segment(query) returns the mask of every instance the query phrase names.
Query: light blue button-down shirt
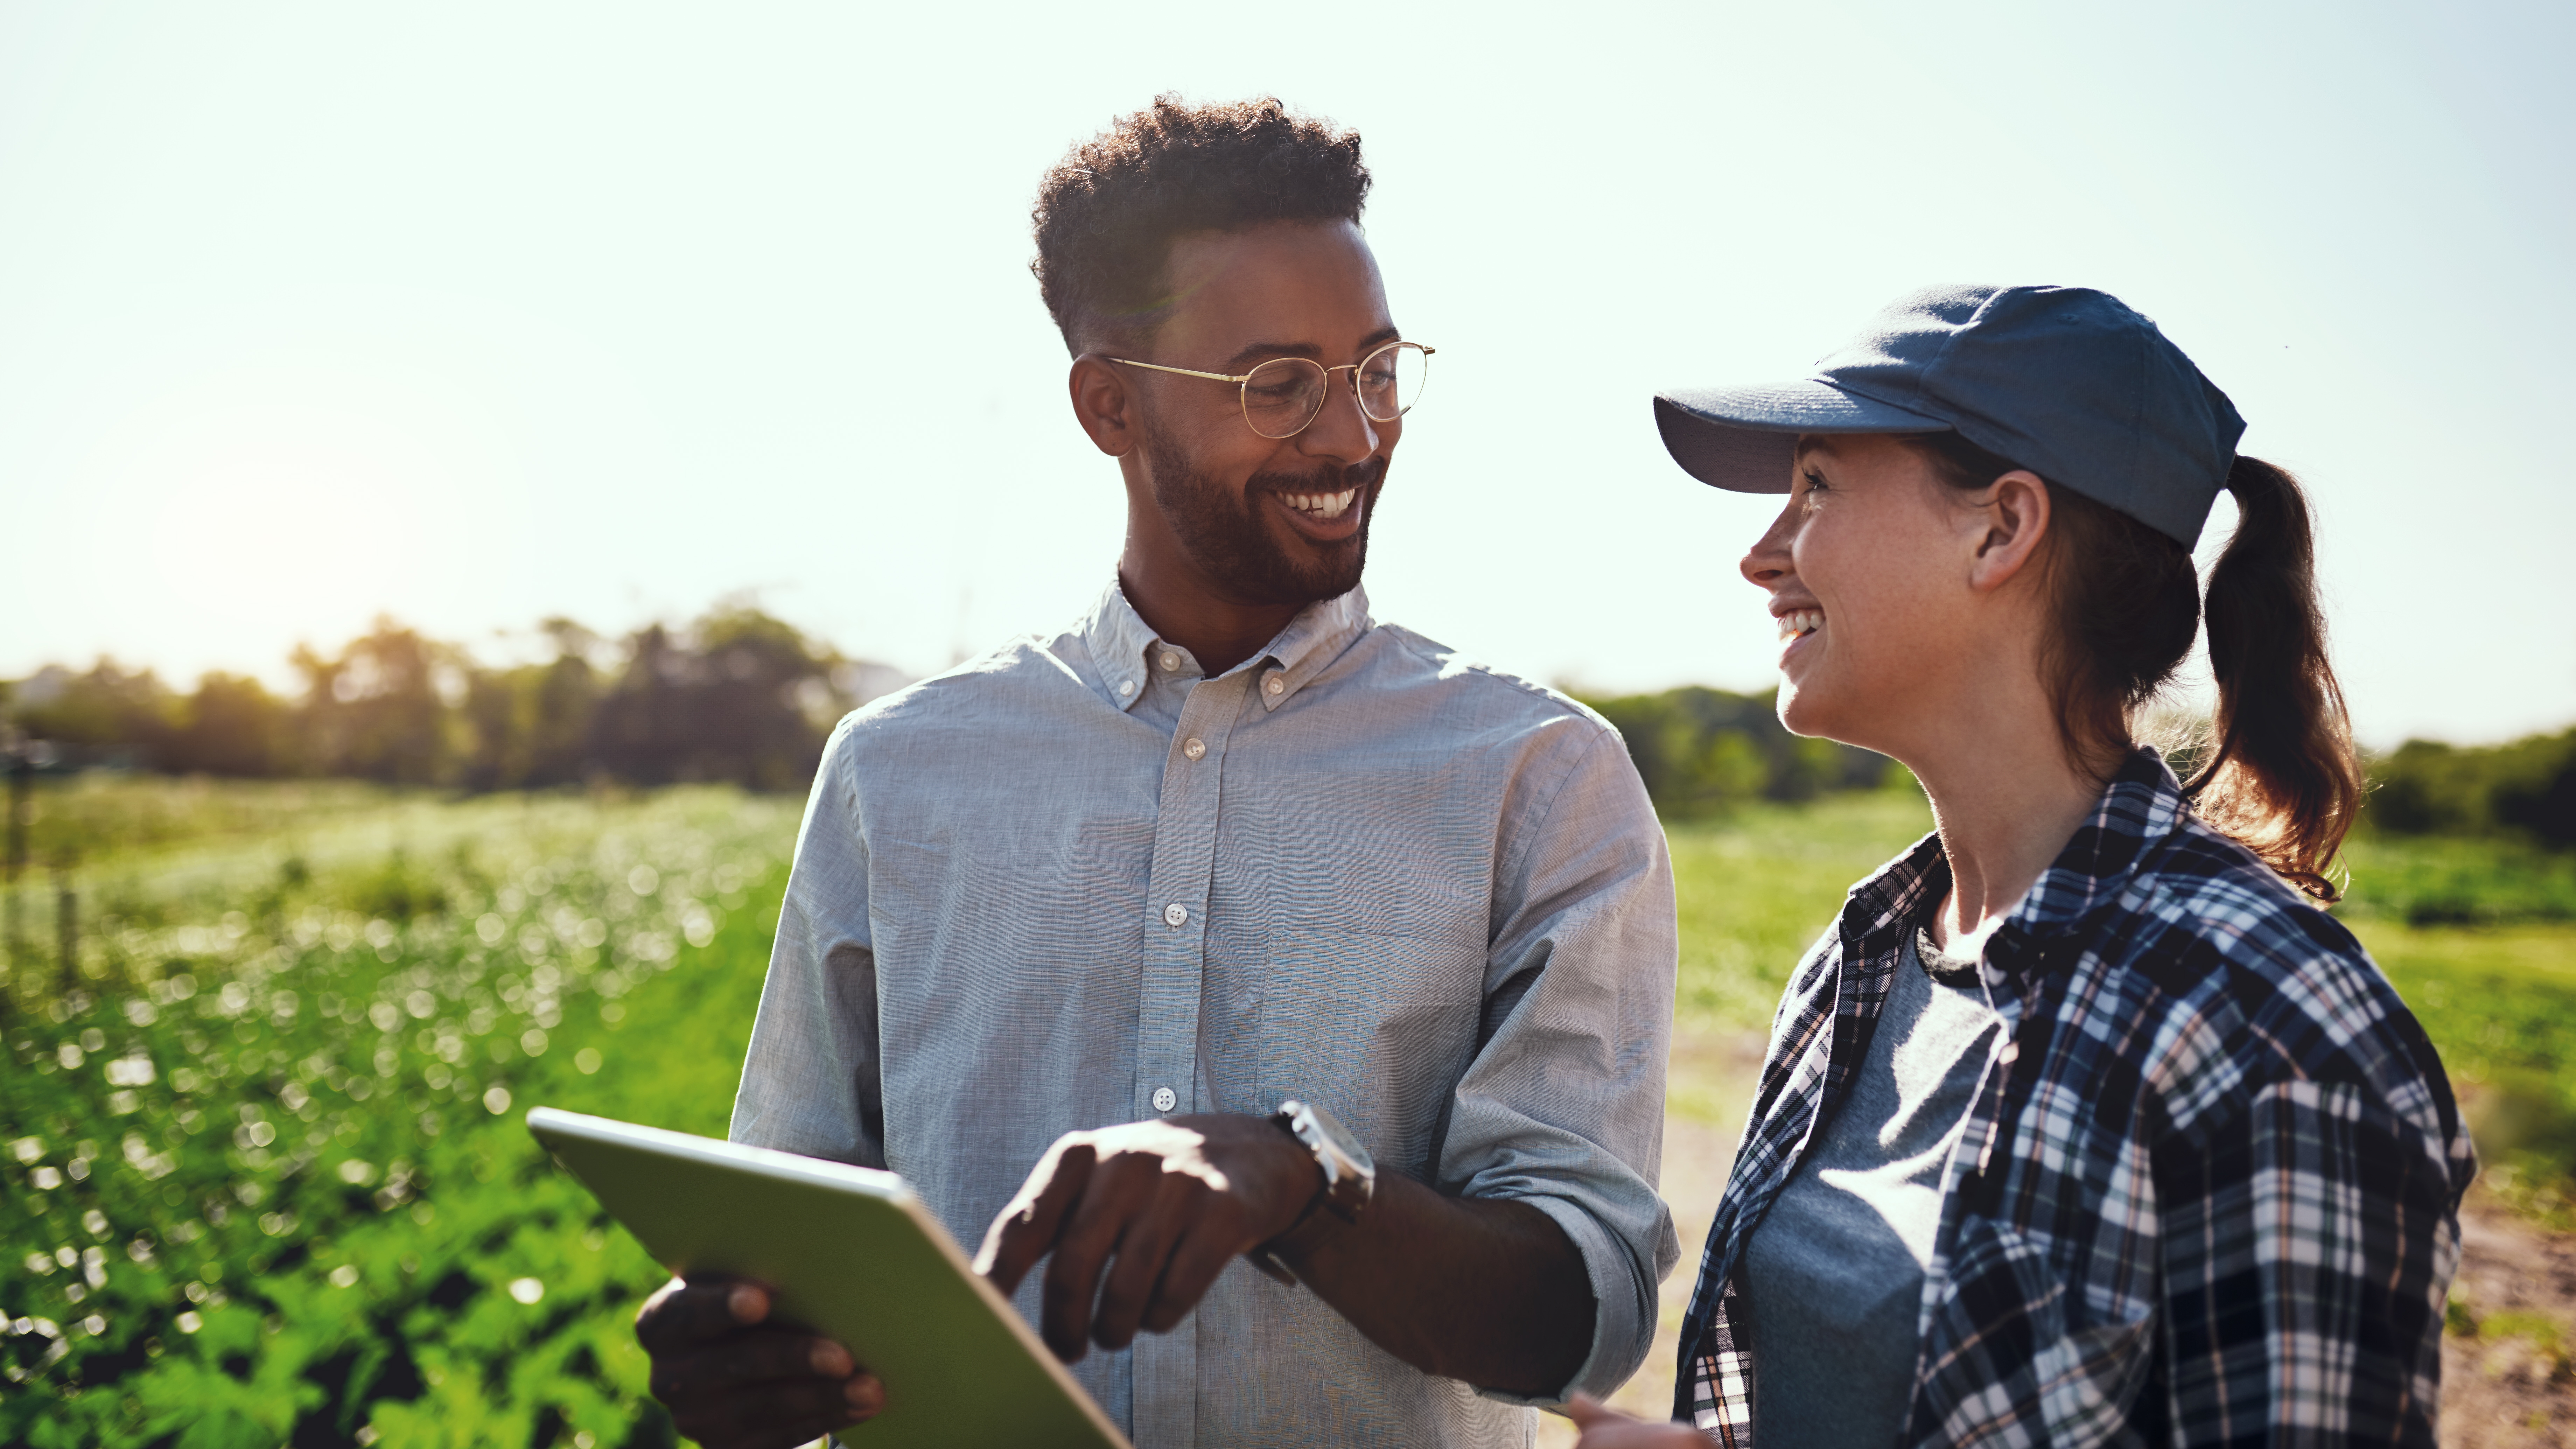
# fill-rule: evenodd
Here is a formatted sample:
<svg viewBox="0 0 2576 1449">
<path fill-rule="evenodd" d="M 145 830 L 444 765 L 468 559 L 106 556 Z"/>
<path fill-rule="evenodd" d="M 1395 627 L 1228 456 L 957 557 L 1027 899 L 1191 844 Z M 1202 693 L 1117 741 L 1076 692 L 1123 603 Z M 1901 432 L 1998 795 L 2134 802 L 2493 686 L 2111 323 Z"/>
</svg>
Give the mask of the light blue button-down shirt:
<svg viewBox="0 0 2576 1449">
<path fill-rule="evenodd" d="M 1452 1194 L 1527 1202 L 1557 1222 L 1583 1256 L 1596 1299 L 1593 1349 L 1566 1391 L 1608 1392 L 1643 1360 L 1655 1323 L 1657 1288 L 1678 1252 L 1655 1187 L 1676 953 L 1674 902 L 1664 838 L 1616 731 L 1577 703 L 1370 618 L 1361 592 L 1309 607 L 1261 654 L 1210 680 L 1187 651 L 1159 640 L 1114 585 L 1074 630 L 1027 638 L 852 713 L 832 736 L 812 793 L 732 1123 L 736 1140 L 901 1172 L 970 1251 L 1053 1139 L 1068 1131 L 1191 1111 L 1267 1114 L 1285 1097 L 1318 1102 L 1360 1135 L 1380 1167 Z M 1084 1359 L 1075 1373 L 1142 1449 L 1261 1444 L 1491 1445 L 1529 1442 L 1536 1424 L 1527 1402 L 1424 1374 L 1378 1348 L 1307 1290 L 1286 1288 L 1238 1261 L 1176 1331 Z M 1033 1321 L 1043 1274 L 1031 1274 L 1018 1302 Z"/>
</svg>

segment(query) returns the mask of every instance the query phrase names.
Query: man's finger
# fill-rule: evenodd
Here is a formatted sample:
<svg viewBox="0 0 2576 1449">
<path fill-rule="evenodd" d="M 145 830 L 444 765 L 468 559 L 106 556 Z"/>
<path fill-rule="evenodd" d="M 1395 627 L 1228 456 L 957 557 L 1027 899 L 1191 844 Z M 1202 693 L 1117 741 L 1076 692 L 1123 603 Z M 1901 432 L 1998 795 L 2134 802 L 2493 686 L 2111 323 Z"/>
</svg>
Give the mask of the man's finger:
<svg viewBox="0 0 2576 1449">
<path fill-rule="evenodd" d="M 819 1437 L 866 1420 L 882 1410 L 886 1398 L 881 1383 L 864 1374 L 843 1384 L 812 1381 L 803 1384 L 746 1389 L 692 1406 L 687 1413 L 675 1415 L 675 1423 L 688 1438 L 733 1449 L 800 1449 Z"/>
<path fill-rule="evenodd" d="M 1580 1429 L 1617 1422 L 1623 1417 L 1586 1393 L 1578 1391 L 1565 1402 L 1565 1413 Z"/>
<path fill-rule="evenodd" d="M 1140 1322 L 1146 1332 L 1165 1333 L 1176 1327 L 1212 1287 L 1227 1265 L 1252 1245 L 1244 1243 L 1238 1218 L 1232 1214 L 1205 1215 L 1176 1242 Z"/>
<path fill-rule="evenodd" d="M 743 1386 L 822 1381 L 836 1386 L 859 1369 L 849 1352 L 837 1342 L 782 1328 L 742 1330 L 736 1336 L 683 1353 L 667 1354 L 655 1360 L 649 1381 L 654 1396 L 666 1403 L 725 1397 Z"/>
<path fill-rule="evenodd" d="M 1115 1257 L 1101 1291 L 1091 1331 L 1092 1341 L 1109 1350 L 1123 1349 L 1134 1339 L 1145 1311 L 1154 1299 L 1175 1243 L 1194 1226 L 1205 1207 L 1208 1190 L 1195 1179 L 1173 1173 L 1157 1173 L 1160 1179 L 1140 1214 L 1128 1222 L 1115 1247 Z"/>
<path fill-rule="evenodd" d="M 1086 1349 L 1100 1278 L 1110 1252 L 1145 1205 L 1151 1184 L 1146 1176 L 1160 1177 L 1159 1160 L 1124 1155 L 1093 1171 L 1083 1195 L 1073 1206 L 1059 1232 L 1047 1270 L 1040 1321 L 1042 1337 L 1064 1363 L 1079 1361 Z"/>
<path fill-rule="evenodd" d="M 767 1319 L 770 1297 L 761 1285 L 742 1279 L 707 1277 L 691 1281 L 674 1278 L 645 1302 L 637 1317 L 637 1338 L 649 1354 L 657 1355 L 684 1350 Z"/>
<path fill-rule="evenodd" d="M 989 1279 L 1006 1296 L 1014 1293 L 1030 1268 L 1053 1247 L 1065 1214 L 1086 1188 L 1096 1162 L 1096 1151 L 1087 1143 L 1058 1143 L 1032 1174 L 1018 1196 L 995 1218 L 977 1255 L 974 1269 Z"/>
</svg>

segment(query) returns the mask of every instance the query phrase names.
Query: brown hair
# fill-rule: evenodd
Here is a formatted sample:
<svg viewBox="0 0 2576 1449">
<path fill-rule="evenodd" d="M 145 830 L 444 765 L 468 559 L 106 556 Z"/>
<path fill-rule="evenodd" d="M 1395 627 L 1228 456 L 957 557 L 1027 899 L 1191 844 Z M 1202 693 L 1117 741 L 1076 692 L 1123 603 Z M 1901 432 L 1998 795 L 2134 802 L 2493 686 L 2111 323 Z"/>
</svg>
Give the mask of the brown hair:
<svg viewBox="0 0 2576 1449">
<path fill-rule="evenodd" d="M 2051 524 L 2046 566 L 2058 624 L 2042 655 L 2068 757 L 2093 773 L 2132 746 L 2132 721 L 2182 663 L 2205 617 L 2218 699 L 2208 738 L 2184 786 L 2202 817 L 2242 842 L 2284 878 L 2322 902 L 2341 896 L 2329 872 L 2361 801 L 2362 777 L 2344 702 L 2325 650 L 2324 622 L 2315 591 L 2312 529 L 2303 491 L 2291 474 L 2262 460 L 2239 456 L 2226 479 L 2241 516 L 2202 594 L 2188 547 L 2144 522 L 2051 482 Z M 1904 436 L 1947 486 L 1978 490 L 2019 466 L 1952 433 Z"/>
<path fill-rule="evenodd" d="M 1234 230 L 1269 222 L 1359 221 L 1371 183 L 1357 132 L 1297 114 L 1274 98 L 1192 106 L 1167 93 L 1146 109 L 1118 118 L 1104 133 L 1079 143 L 1043 177 L 1032 219 L 1038 255 L 1031 264 L 1046 305 L 1072 353 L 1111 343 L 1130 344 L 1157 323 L 1171 302 L 1165 277 L 1172 240 L 1190 232 Z"/>
</svg>

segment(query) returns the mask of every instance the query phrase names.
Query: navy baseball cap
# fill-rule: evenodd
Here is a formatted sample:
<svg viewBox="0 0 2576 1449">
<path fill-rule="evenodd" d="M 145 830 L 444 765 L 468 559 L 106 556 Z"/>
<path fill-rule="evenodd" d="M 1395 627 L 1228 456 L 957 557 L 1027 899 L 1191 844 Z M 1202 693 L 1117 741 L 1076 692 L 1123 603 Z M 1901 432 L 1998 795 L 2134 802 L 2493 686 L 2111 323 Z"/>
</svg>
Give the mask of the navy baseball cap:
<svg viewBox="0 0 2576 1449">
<path fill-rule="evenodd" d="M 1989 451 L 2194 546 L 2230 470 L 2245 424 L 2230 401 L 2149 319 L 2100 290 L 2052 286 L 1946 286 L 1925 289 L 1891 303 L 1855 340 L 1821 360 L 1809 378 L 1786 384 L 1658 393 L 1654 405 L 1662 440 L 1677 463 L 1702 482 L 1739 492 L 1788 493 L 1796 434 L 1954 432 Z"/>
</svg>

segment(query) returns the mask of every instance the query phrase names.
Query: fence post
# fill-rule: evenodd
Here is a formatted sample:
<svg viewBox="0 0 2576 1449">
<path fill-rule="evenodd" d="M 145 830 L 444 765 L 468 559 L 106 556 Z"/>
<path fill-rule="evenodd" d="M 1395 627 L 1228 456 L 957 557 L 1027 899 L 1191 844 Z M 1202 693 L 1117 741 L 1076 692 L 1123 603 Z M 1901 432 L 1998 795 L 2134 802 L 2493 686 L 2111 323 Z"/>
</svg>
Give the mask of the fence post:
<svg viewBox="0 0 2576 1449">
<path fill-rule="evenodd" d="M 9 800 L 6 857 L 6 945 L 12 977 L 26 964 L 27 956 L 23 931 L 21 882 L 27 855 L 29 797 L 33 762 L 23 740 L 11 738 L 4 753 L 0 753 L 0 770 L 5 770 L 9 783 Z M 5 1004 L 8 995 L 0 991 L 0 1004 Z"/>
<path fill-rule="evenodd" d="M 63 994 L 67 995 L 79 987 L 77 905 L 77 894 L 71 887 L 69 874 L 58 866 L 54 872 L 57 897 L 57 931 Z"/>
</svg>

